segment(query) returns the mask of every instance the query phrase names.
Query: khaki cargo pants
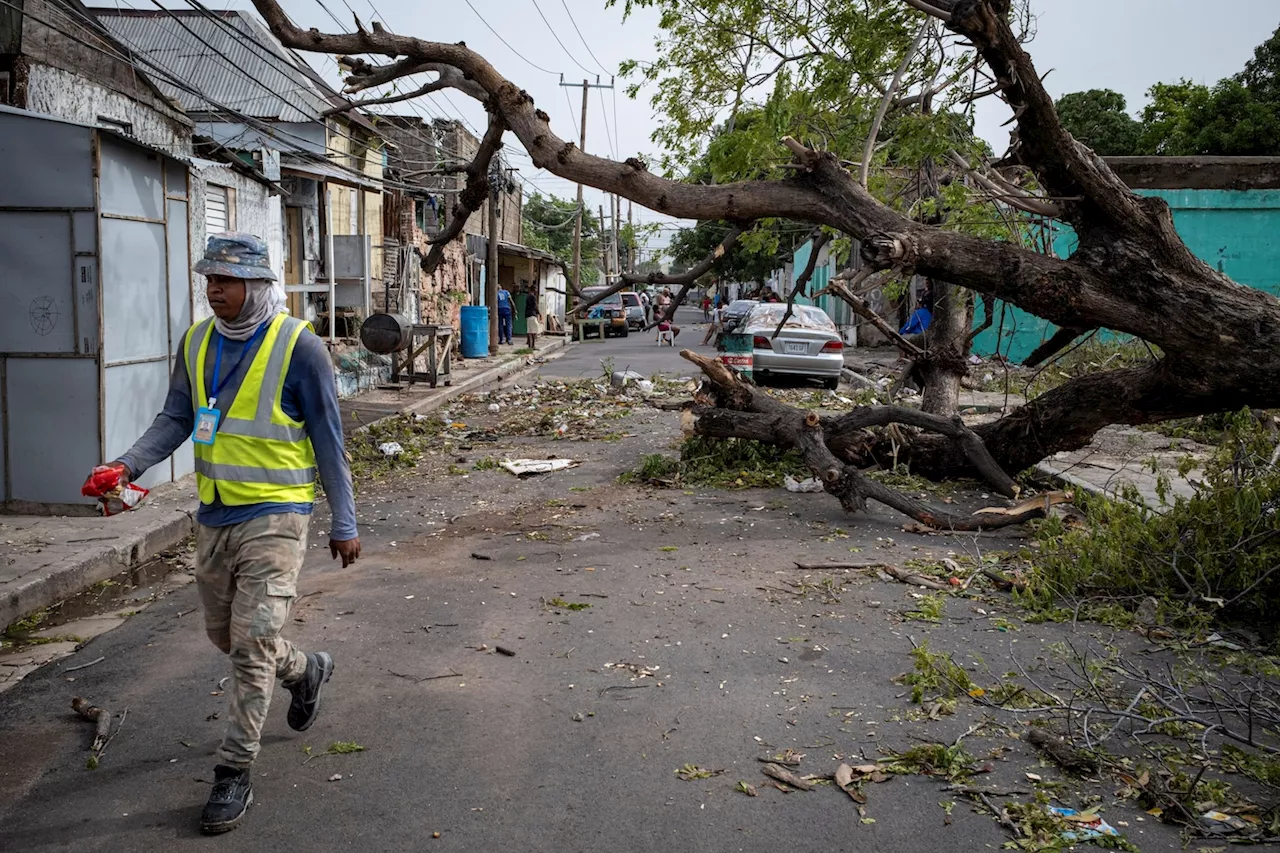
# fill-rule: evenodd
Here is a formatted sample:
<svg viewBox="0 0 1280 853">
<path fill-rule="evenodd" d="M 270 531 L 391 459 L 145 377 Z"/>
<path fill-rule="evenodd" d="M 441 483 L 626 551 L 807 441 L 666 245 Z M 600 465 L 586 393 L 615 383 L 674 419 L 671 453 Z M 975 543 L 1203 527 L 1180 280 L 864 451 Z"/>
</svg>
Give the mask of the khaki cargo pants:
<svg viewBox="0 0 1280 853">
<path fill-rule="evenodd" d="M 304 675 L 307 663 L 304 653 L 279 636 L 295 599 L 298 576 L 305 555 L 309 516 L 295 513 L 265 515 L 243 523 L 222 527 L 197 526 L 197 553 L 196 580 L 203 607 L 206 630 L 212 642 L 232 660 L 234 680 L 226 730 L 218 755 L 220 763 L 241 768 L 251 766 L 259 750 L 259 742 L 276 680 L 291 681 Z"/>
</svg>

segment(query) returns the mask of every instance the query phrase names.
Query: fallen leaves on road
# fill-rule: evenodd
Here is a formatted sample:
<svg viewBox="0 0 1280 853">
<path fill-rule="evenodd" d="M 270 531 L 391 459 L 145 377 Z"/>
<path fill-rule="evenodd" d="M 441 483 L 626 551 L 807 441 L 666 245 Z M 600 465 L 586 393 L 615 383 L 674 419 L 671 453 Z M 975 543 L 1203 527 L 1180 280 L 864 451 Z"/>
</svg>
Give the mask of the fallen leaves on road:
<svg viewBox="0 0 1280 853">
<path fill-rule="evenodd" d="M 688 763 L 674 771 L 678 778 L 685 781 L 690 781 L 709 778 L 723 774 L 725 771 L 722 769 L 715 770 L 703 768 L 691 763 Z"/>
</svg>

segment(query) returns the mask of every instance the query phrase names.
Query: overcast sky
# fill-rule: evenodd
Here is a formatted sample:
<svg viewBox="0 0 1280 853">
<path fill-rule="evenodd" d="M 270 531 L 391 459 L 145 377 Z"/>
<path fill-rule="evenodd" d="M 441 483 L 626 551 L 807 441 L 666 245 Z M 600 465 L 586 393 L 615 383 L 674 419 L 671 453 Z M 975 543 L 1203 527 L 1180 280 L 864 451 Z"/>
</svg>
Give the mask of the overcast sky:
<svg viewBox="0 0 1280 853">
<path fill-rule="evenodd" d="M 366 20 L 377 16 L 393 31 L 444 42 L 463 41 L 489 59 L 503 74 L 526 89 L 551 117 L 553 129 L 563 138 L 577 140 L 582 78 L 605 83 L 624 59 L 652 59 L 657 15 L 642 9 L 623 25 L 620 8 L 606 9 L 602 0 L 451 0 L 447 3 L 409 0 L 351 0 L 283 0 L 284 7 L 300 25 L 330 31 L 338 29 L 325 6 L 345 24 L 350 20 L 347 2 Z M 1052 96 L 1089 88 L 1113 88 L 1126 96 L 1132 112 L 1140 111 L 1146 90 L 1155 82 L 1189 79 L 1209 84 L 1237 71 L 1280 22 L 1280 0 L 1218 0 L 1210 4 L 1188 0 L 1032 0 L 1039 19 L 1037 37 L 1028 47 L 1035 61 Z M 652 114 L 646 93 L 636 100 L 626 98 L 621 79 L 616 90 L 590 90 L 587 150 L 624 157 L 653 151 L 649 137 L 660 119 Z M 463 117 L 474 128 L 484 127 L 483 109 L 458 93 L 421 99 L 418 108 L 429 116 Z M 529 188 L 572 199 L 575 185 L 535 168 L 522 151 L 510 157 Z M 1007 145 L 1007 130 L 999 126 L 1010 116 L 1003 105 L 993 104 L 980 111 L 978 131 L 1000 154 Z M 673 223 L 665 217 L 636 207 L 636 221 Z M 594 207 L 602 203 L 602 194 L 588 190 L 587 202 Z M 560 75 L 580 88 L 561 88 Z M 248 0 L 230 0 L 237 6 L 248 8 Z M 329 75 L 336 78 L 336 68 L 328 63 Z M 509 148 L 519 146 L 508 133 Z"/>
</svg>

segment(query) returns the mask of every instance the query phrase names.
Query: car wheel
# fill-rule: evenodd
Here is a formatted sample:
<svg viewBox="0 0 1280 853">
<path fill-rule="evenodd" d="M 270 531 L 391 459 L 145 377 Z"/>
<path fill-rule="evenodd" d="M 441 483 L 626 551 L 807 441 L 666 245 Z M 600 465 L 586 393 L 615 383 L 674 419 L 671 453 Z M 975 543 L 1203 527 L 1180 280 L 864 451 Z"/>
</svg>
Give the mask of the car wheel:
<svg viewBox="0 0 1280 853">
<path fill-rule="evenodd" d="M 621 329 L 619 337 L 625 338 L 629 336 L 630 330 L 629 326 L 625 326 Z"/>
<path fill-rule="evenodd" d="M 834 391 L 838 389 L 839 381 L 839 377 L 832 377 L 823 379 L 823 385 L 825 389 Z"/>
</svg>

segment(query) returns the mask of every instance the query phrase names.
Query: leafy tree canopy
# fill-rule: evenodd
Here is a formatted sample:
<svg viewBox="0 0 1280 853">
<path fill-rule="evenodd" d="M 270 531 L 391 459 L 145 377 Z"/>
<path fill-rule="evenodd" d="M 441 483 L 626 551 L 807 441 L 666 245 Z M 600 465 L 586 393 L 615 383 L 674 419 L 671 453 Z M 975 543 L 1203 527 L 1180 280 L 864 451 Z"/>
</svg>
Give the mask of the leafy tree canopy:
<svg viewBox="0 0 1280 853">
<path fill-rule="evenodd" d="M 1241 72 L 1210 87 L 1184 80 L 1174 83 L 1157 83 L 1148 91 L 1149 103 L 1144 107 L 1140 122 L 1128 114 L 1123 96 L 1109 90 L 1093 90 L 1065 95 L 1056 104 L 1064 125 L 1075 137 L 1103 155 L 1140 155 L 1189 156 L 1193 155 L 1254 156 L 1280 155 L 1280 28 L 1267 41 L 1263 42 Z"/>
</svg>

